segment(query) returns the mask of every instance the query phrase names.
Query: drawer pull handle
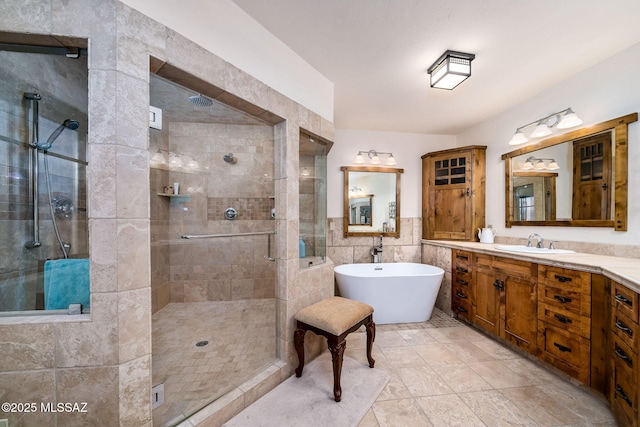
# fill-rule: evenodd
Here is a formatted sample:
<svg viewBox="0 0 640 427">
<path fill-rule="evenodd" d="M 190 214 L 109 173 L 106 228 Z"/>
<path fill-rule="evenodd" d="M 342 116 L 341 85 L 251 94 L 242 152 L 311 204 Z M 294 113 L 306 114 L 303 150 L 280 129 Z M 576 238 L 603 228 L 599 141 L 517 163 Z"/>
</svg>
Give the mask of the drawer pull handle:
<svg viewBox="0 0 640 427">
<path fill-rule="evenodd" d="M 633 305 L 631 300 L 620 294 L 616 294 L 615 297 L 616 300 L 629 306 L 631 306 Z"/>
<path fill-rule="evenodd" d="M 571 348 L 564 346 L 560 344 L 554 342 L 553 345 L 557 347 L 561 352 L 572 352 Z"/>
<path fill-rule="evenodd" d="M 457 266 L 456 265 L 456 270 L 463 273 L 468 273 L 468 270 L 464 268 Z"/>
<path fill-rule="evenodd" d="M 570 282 L 573 280 L 571 279 L 573 278 L 559 275 L 554 275 L 555 279 L 562 283 L 566 282 Z"/>
<path fill-rule="evenodd" d="M 498 279 L 497 278 L 493 284 L 493 286 L 500 290 L 504 290 L 504 281 L 502 281 Z"/>
<path fill-rule="evenodd" d="M 616 320 L 615 326 L 630 337 L 634 336 L 633 335 L 633 331 L 622 322 L 618 320 Z"/>
<path fill-rule="evenodd" d="M 456 308 L 459 312 L 466 313 L 467 311 L 468 310 L 460 306 L 457 306 Z"/>
<path fill-rule="evenodd" d="M 629 399 L 627 395 L 622 388 L 618 385 L 616 385 L 615 390 L 616 395 L 618 396 L 626 402 L 629 406 L 633 407 L 631 400 Z"/>
<path fill-rule="evenodd" d="M 560 295 L 554 295 L 554 297 L 552 297 L 561 303 L 568 303 L 572 302 L 572 298 L 565 297 Z"/>
<path fill-rule="evenodd" d="M 462 285 L 468 286 L 468 282 L 460 279 L 456 279 L 456 283 Z"/>
<path fill-rule="evenodd" d="M 572 319 L 566 317 L 558 314 L 554 314 L 554 316 L 556 319 L 562 323 L 566 324 L 570 324 L 572 323 Z"/>
<path fill-rule="evenodd" d="M 462 292 L 457 291 L 456 294 L 456 296 L 463 299 L 467 299 L 468 297 L 464 294 L 460 293 Z"/>
<path fill-rule="evenodd" d="M 616 355 L 620 358 L 630 367 L 632 367 L 632 361 L 626 353 L 620 348 L 616 345 L 614 350 Z"/>
<path fill-rule="evenodd" d="M 460 254 L 456 254 L 456 258 L 459 259 L 461 259 L 468 260 L 468 256 L 466 255 Z"/>
</svg>

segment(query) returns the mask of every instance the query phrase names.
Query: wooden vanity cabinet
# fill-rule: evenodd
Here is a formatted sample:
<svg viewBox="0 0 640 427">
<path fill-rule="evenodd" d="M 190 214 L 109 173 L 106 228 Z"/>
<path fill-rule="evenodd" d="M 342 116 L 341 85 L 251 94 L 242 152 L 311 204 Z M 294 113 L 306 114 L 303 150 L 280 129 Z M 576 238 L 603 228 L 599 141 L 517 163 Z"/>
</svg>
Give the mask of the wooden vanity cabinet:
<svg viewBox="0 0 640 427">
<path fill-rule="evenodd" d="M 423 239 L 465 240 L 469 241 L 478 240 L 477 233 L 479 228 L 485 227 L 485 200 L 486 146 L 470 146 L 453 149 L 428 153 L 422 156 L 422 199 Z"/>
<path fill-rule="evenodd" d="M 452 250 L 452 271 L 451 308 L 458 318 L 471 322 L 472 306 L 472 292 L 473 276 L 472 253 L 461 250 Z"/>
<path fill-rule="evenodd" d="M 611 374 L 611 383 L 609 395 L 612 410 L 620 426 L 638 426 L 638 386 L 640 382 L 640 376 L 638 366 L 638 356 L 640 327 L 638 323 L 639 314 L 638 305 L 639 298 L 637 293 L 616 282 L 612 282 L 611 289 L 611 302 L 612 306 L 611 319 L 611 342 L 610 346 Z"/>
<path fill-rule="evenodd" d="M 472 307 L 473 311 L 472 322 L 479 327 L 514 344 L 532 354 L 536 354 L 537 342 L 536 336 L 537 298 L 537 270 L 534 263 L 487 255 L 477 254 L 474 256 L 475 272 L 475 281 Z"/>
<path fill-rule="evenodd" d="M 585 384 L 590 384 L 591 338 L 591 273 L 543 265 L 538 265 L 538 347 L 540 351 L 539 357 L 564 372 L 576 378 Z"/>
</svg>

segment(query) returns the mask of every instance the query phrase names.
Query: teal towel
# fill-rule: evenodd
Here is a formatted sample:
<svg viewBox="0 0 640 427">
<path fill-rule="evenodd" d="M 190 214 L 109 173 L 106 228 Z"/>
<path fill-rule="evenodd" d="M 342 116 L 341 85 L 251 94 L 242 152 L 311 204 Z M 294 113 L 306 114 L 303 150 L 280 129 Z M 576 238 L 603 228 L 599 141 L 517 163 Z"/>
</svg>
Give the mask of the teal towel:
<svg viewBox="0 0 640 427">
<path fill-rule="evenodd" d="M 45 309 L 49 310 L 60 309 L 68 309 L 69 304 L 82 304 L 83 307 L 89 307 L 90 301 L 89 259 L 59 259 L 46 261 L 44 267 L 44 289 Z"/>
</svg>

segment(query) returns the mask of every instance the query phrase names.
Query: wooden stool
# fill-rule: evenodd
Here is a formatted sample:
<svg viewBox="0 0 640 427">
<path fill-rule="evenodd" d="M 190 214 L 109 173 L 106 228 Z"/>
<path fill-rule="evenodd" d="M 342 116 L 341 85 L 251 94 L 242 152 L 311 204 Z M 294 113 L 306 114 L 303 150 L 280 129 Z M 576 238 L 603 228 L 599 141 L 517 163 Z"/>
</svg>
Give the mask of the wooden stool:
<svg viewBox="0 0 640 427">
<path fill-rule="evenodd" d="M 332 297 L 300 310 L 295 316 L 297 323 L 297 328 L 294 333 L 294 342 L 300 365 L 295 369 L 296 377 L 301 377 L 304 366 L 304 337 L 307 330 L 327 338 L 328 346 L 332 356 L 334 380 L 334 397 L 336 402 L 340 402 L 342 392 L 340 382 L 344 351 L 346 347 L 345 339 L 348 334 L 357 330 L 360 326 L 365 325 L 367 337 L 367 357 L 370 369 L 374 367 L 375 360 L 371 356 L 372 345 L 375 338 L 375 324 L 373 320 L 373 308 L 364 303 L 340 297 Z"/>
</svg>

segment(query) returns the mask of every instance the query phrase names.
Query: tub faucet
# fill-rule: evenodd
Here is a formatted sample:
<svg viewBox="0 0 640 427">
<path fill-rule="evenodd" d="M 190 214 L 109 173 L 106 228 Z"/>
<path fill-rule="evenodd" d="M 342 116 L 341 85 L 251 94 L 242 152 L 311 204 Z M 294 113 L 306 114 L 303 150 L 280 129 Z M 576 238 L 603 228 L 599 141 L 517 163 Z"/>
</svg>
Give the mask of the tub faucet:
<svg viewBox="0 0 640 427">
<path fill-rule="evenodd" d="M 382 243 L 382 236 L 379 236 L 379 244 L 371 249 L 370 253 L 372 257 L 373 261 L 373 263 L 381 263 L 382 261 L 383 244 Z"/>
<path fill-rule="evenodd" d="M 534 238 L 537 239 L 537 243 L 536 247 L 538 248 L 542 248 L 543 246 L 543 239 L 539 234 L 535 233 L 532 233 L 528 238 L 527 248 L 528 247 L 532 247 L 532 241 Z"/>
</svg>

